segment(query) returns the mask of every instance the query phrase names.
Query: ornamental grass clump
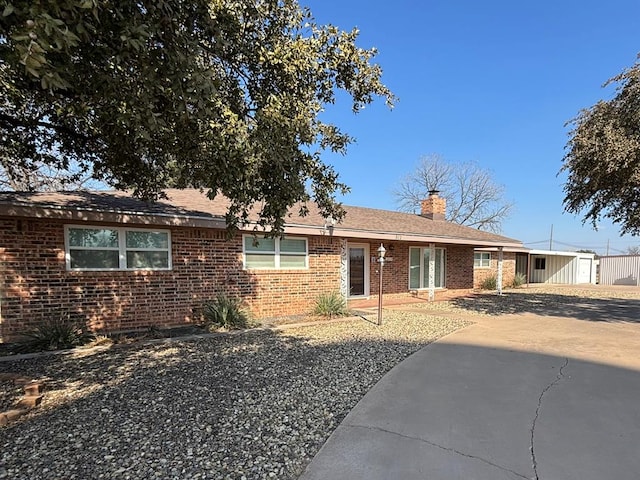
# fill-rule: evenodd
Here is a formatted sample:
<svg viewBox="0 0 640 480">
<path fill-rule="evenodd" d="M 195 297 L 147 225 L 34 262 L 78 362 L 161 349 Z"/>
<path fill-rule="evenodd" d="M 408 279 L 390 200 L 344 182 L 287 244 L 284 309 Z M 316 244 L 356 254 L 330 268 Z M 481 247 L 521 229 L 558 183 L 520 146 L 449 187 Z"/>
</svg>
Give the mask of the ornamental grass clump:
<svg viewBox="0 0 640 480">
<path fill-rule="evenodd" d="M 251 318 L 248 312 L 244 308 L 242 302 L 239 298 L 229 296 L 221 292 L 212 300 L 206 302 L 203 307 L 202 314 L 205 321 L 205 327 L 209 330 L 215 330 L 222 328 L 229 330 L 248 328 L 250 325 Z"/>
<path fill-rule="evenodd" d="M 344 316 L 348 314 L 347 304 L 343 296 L 338 292 L 321 293 L 317 298 L 315 307 L 313 313 L 317 315 L 326 316 L 330 318 L 340 316 Z"/>
<path fill-rule="evenodd" d="M 73 319 L 68 315 L 64 315 L 60 317 L 51 319 L 41 324 L 34 330 L 23 334 L 27 339 L 22 343 L 20 350 L 23 352 L 30 352 L 60 350 L 68 349 L 84 345 L 92 341 L 94 337 L 92 333 L 87 330 L 86 326 L 83 322 Z"/>
<path fill-rule="evenodd" d="M 486 290 L 495 290 L 497 287 L 497 277 L 495 276 L 489 276 L 482 281 L 480 285 L 481 289 Z"/>
<path fill-rule="evenodd" d="M 516 273 L 512 282 L 512 287 L 515 288 L 522 286 L 526 281 L 526 277 L 524 274 L 520 273 Z"/>
</svg>

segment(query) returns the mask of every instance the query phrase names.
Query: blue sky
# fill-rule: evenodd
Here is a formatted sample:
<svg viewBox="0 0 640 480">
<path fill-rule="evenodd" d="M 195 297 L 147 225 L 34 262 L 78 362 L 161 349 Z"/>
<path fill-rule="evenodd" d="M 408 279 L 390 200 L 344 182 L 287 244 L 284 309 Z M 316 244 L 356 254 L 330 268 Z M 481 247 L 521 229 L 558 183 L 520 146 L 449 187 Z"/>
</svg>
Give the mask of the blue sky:
<svg viewBox="0 0 640 480">
<path fill-rule="evenodd" d="M 360 31 L 359 47 L 379 49 L 377 60 L 384 70 L 383 82 L 400 98 L 392 112 L 380 100 L 355 116 L 345 103 L 328 108 L 324 119 L 335 123 L 357 139 L 345 156 L 325 156 L 353 191 L 340 200 L 347 204 L 395 210 L 398 206 L 391 192 L 403 176 L 413 171 L 421 156 L 436 152 L 451 162 L 473 161 L 492 172 L 496 181 L 506 187 L 506 198 L 515 203 L 515 210 L 503 226 L 503 234 L 522 240 L 534 248 L 548 248 L 552 224 L 555 249 L 591 248 L 604 255 L 608 241 L 611 255 L 631 245 L 640 245 L 640 237 L 620 237 L 618 227 L 603 220 L 597 232 L 573 215 L 562 213 L 564 175 L 559 175 L 567 137 L 566 123 L 582 109 L 614 95 L 614 88 L 602 89 L 603 82 L 634 63 L 640 50 L 640 3 L 636 0 L 584 1 L 568 0 L 509 1 L 487 0 L 396 1 L 364 0 L 302 0 L 320 24 L 330 23 L 347 30 L 357 26 Z"/>
</svg>

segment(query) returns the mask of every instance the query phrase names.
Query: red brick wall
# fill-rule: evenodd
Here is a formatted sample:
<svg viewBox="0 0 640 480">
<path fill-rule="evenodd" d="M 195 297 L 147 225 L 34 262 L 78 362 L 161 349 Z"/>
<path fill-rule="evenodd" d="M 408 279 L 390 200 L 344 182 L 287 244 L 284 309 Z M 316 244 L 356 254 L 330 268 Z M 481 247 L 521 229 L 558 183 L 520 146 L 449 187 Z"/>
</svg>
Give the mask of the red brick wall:
<svg viewBox="0 0 640 480">
<path fill-rule="evenodd" d="M 387 251 L 385 256 L 394 259 L 386 262 L 383 271 L 383 295 L 389 294 L 398 297 L 412 295 L 408 288 L 409 276 L 409 248 L 413 246 L 425 248 L 425 244 L 413 244 L 402 242 L 392 242 L 384 244 Z M 436 248 L 445 248 L 445 290 L 463 290 L 467 291 L 473 289 L 473 260 L 474 252 L 472 247 L 464 246 L 435 244 Z M 379 287 L 379 265 L 377 262 L 370 265 L 370 290 L 371 296 L 378 297 Z M 377 256 L 377 250 L 380 246 L 380 242 L 371 242 L 370 247 L 370 256 Z M 420 291 L 419 295 L 423 296 L 428 293 Z"/>
<path fill-rule="evenodd" d="M 243 298 L 255 317 L 260 318 L 302 314 L 310 311 L 320 293 L 340 290 L 340 238 L 308 237 L 309 270 L 242 270 L 242 238 L 226 240 L 224 231 L 200 228 L 171 228 L 173 269 L 169 271 L 67 271 L 65 265 L 64 222 L 58 220 L 0 217 L 0 342 L 22 332 L 31 330 L 43 321 L 67 313 L 87 320 L 94 329 L 108 331 L 128 330 L 150 326 L 171 326 L 194 322 L 194 310 L 221 291 Z M 384 273 L 384 294 L 408 297 L 409 244 L 405 242 L 384 243 L 392 260 L 386 263 Z M 446 245 L 446 287 L 447 291 L 471 289 L 473 284 L 473 248 L 462 246 Z M 378 264 L 369 260 L 371 296 L 378 296 Z M 375 256 L 380 243 L 371 241 L 370 256 Z"/>
<path fill-rule="evenodd" d="M 471 289 L 473 286 L 473 265 L 474 251 L 472 247 L 464 246 L 451 246 L 447 248 L 447 278 L 446 285 L 448 289 Z"/>
<path fill-rule="evenodd" d="M 193 228 L 171 228 L 173 269 L 169 271 L 67 271 L 65 266 L 64 222 L 54 220 L 0 218 L 0 341 L 33 328 L 44 320 L 67 312 L 88 320 L 94 329 L 111 331 L 134 329 L 151 325 L 170 326 L 193 322 L 193 310 L 220 291 L 243 297 L 252 313 L 259 318 L 303 313 L 310 310 L 319 293 L 339 289 L 340 240 L 323 237 L 308 237 L 309 270 L 247 271 L 242 269 L 242 237 L 227 241 L 223 231 Z"/>
<path fill-rule="evenodd" d="M 309 252 L 309 270 L 250 270 L 251 281 L 255 286 L 253 290 L 247 289 L 242 292 L 257 317 L 262 318 L 306 313 L 313 309 L 316 299 L 321 293 L 333 291 L 340 292 L 340 239 L 327 237 L 307 237 Z"/>
<path fill-rule="evenodd" d="M 473 284 L 474 288 L 480 288 L 481 284 L 486 278 L 494 276 L 497 277 L 498 265 L 498 252 L 491 252 L 491 256 L 490 267 L 480 267 L 474 268 L 473 277 Z M 510 252 L 503 252 L 503 288 L 506 288 L 512 284 L 515 276 L 516 266 L 516 253 Z"/>
</svg>

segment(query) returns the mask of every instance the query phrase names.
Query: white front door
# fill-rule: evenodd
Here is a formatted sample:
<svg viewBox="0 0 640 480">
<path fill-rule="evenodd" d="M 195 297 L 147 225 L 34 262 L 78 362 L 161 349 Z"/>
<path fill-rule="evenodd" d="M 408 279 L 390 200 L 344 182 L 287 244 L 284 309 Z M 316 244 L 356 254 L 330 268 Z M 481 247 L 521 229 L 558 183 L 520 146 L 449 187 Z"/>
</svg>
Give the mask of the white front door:
<svg viewBox="0 0 640 480">
<path fill-rule="evenodd" d="M 358 297 L 364 297 L 369 296 L 369 244 L 348 244 L 348 291 L 349 298 Z"/>
</svg>

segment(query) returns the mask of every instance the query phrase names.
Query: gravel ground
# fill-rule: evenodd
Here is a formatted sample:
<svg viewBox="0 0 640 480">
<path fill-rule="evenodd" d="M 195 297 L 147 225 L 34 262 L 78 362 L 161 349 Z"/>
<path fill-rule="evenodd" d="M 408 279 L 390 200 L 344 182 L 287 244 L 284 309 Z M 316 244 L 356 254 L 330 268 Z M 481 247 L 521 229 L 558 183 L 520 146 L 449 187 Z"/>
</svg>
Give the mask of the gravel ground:
<svg viewBox="0 0 640 480">
<path fill-rule="evenodd" d="M 623 290 L 602 286 L 587 288 L 549 285 L 551 286 L 536 286 L 505 290 L 501 297 L 492 292 L 481 292 L 469 297 L 464 297 L 447 301 L 411 305 L 411 309 L 432 314 L 453 313 L 466 316 L 480 315 L 478 316 L 529 313 L 553 316 L 584 316 L 586 311 L 593 321 L 614 321 L 618 319 L 615 313 L 617 308 L 640 307 L 640 289 L 632 290 Z"/>
<path fill-rule="evenodd" d="M 381 328 L 362 319 L 279 331 L 252 331 L 196 341 L 147 346 L 135 346 L 98 353 L 48 357 L 0 363 L 0 369 L 47 380 L 47 391 L 42 406 L 15 423 L 0 429 L 0 478 L 23 479 L 197 479 L 295 479 L 348 412 L 390 368 L 425 345 L 470 323 L 466 321 L 418 313 L 385 311 L 385 323 Z"/>
<path fill-rule="evenodd" d="M 12 408 L 17 400 L 22 396 L 24 391 L 22 386 L 16 386 L 12 380 L 0 380 L 0 412 L 8 410 Z"/>
</svg>

